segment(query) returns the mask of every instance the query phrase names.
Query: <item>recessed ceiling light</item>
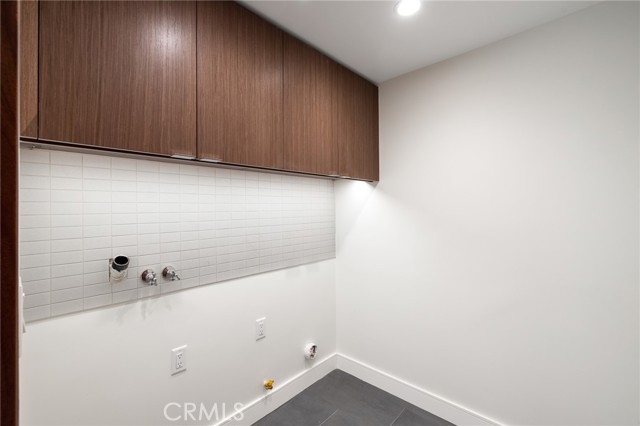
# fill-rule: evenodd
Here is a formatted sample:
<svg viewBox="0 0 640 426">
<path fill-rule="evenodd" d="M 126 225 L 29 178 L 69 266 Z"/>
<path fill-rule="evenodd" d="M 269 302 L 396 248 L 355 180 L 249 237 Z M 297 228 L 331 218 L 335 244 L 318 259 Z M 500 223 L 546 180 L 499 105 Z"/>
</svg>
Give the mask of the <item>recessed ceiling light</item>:
<svg viewBox="0 0 640 426">
<path fill-rule="evenodd" d="M 414 14 L 420 9 L 421 5 L 421 0 L 401 0 L 396 3 L 395 8 L 396 13 L 401 16 L 409 16 Z"/>
</svg>

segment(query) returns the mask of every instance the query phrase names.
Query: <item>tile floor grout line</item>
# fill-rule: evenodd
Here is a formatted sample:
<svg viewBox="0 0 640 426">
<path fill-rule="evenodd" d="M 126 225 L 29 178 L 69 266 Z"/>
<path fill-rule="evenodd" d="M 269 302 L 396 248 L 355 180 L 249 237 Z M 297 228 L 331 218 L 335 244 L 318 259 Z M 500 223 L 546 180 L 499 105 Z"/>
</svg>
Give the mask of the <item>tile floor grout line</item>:
<svg viewBox="0 0 640 426">
<path fill-rule="evenodd" d="M 337 408 L 333 413 L 318 425 L 318 426 L 322 426 L 325 423 L 339 411 Z"/>
<path fill-rule="evenodd" d="M 405 406 L 395 419 L 391 422 L 389 426 L 393 426 L 395 423 L 406 410 L 406 408 Z"/>
</svg>

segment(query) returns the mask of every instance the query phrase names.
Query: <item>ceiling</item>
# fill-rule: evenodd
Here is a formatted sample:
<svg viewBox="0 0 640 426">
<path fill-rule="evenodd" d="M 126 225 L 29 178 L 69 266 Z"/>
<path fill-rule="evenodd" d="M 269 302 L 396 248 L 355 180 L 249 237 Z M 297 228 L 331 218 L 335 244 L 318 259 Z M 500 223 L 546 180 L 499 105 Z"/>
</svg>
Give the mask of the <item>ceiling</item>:
<svg viewBox="0 0 640 426">
<path fill-rule="evenodd" d="M 242 2 L 257 13 L 324 52 L 338 61 L 374 82 L 378 83 L 491 43 L 580 10 L 598 2 L 577 0 L 569 1 L 459 1 L 455 0 L 435 1 L 424 1 L 421 10 L 411 17 L 401 17 L 394 13 L 395 1 L 351 1 L 295 0 L 283 1 L 254 0 Z"/>
</svg>

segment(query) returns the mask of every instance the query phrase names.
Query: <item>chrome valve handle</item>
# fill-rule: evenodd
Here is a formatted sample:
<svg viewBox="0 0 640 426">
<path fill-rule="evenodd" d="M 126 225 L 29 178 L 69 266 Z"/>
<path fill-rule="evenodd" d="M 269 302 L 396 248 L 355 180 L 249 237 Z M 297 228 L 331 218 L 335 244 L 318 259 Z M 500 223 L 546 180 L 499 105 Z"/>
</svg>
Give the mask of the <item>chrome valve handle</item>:
<svg viewBox="0 0 640 426">
<path fill-rule="evenodd" d="M 156 273 L 151 269 L 147 269 L 142 273 L 141 277 L 144 282 L 148 285 L 157 285 L 157 280 Z"/>
<path fill-rule="evenodd" d="M 179 280 L 181 279 L 175 269 L 171 266 L 168 266 L 163 269 L 162 273 L 163 277 L 172 281 Z"/>
</svg>

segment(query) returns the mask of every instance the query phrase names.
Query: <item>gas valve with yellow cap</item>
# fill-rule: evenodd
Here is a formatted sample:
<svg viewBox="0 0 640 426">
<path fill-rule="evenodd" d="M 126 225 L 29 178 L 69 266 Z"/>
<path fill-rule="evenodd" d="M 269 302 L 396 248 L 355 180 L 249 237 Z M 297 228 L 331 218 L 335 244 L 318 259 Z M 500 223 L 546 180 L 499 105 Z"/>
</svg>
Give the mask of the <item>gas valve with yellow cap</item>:
<svg viewBox="0 0 640 426">
<path fill-rule="evenodd" d="M 264 381 L 264 386 L 265 390 L 272 390 L 274 385 L 275 380 L 274 379 L 271 379 Z"/>
</svg>

